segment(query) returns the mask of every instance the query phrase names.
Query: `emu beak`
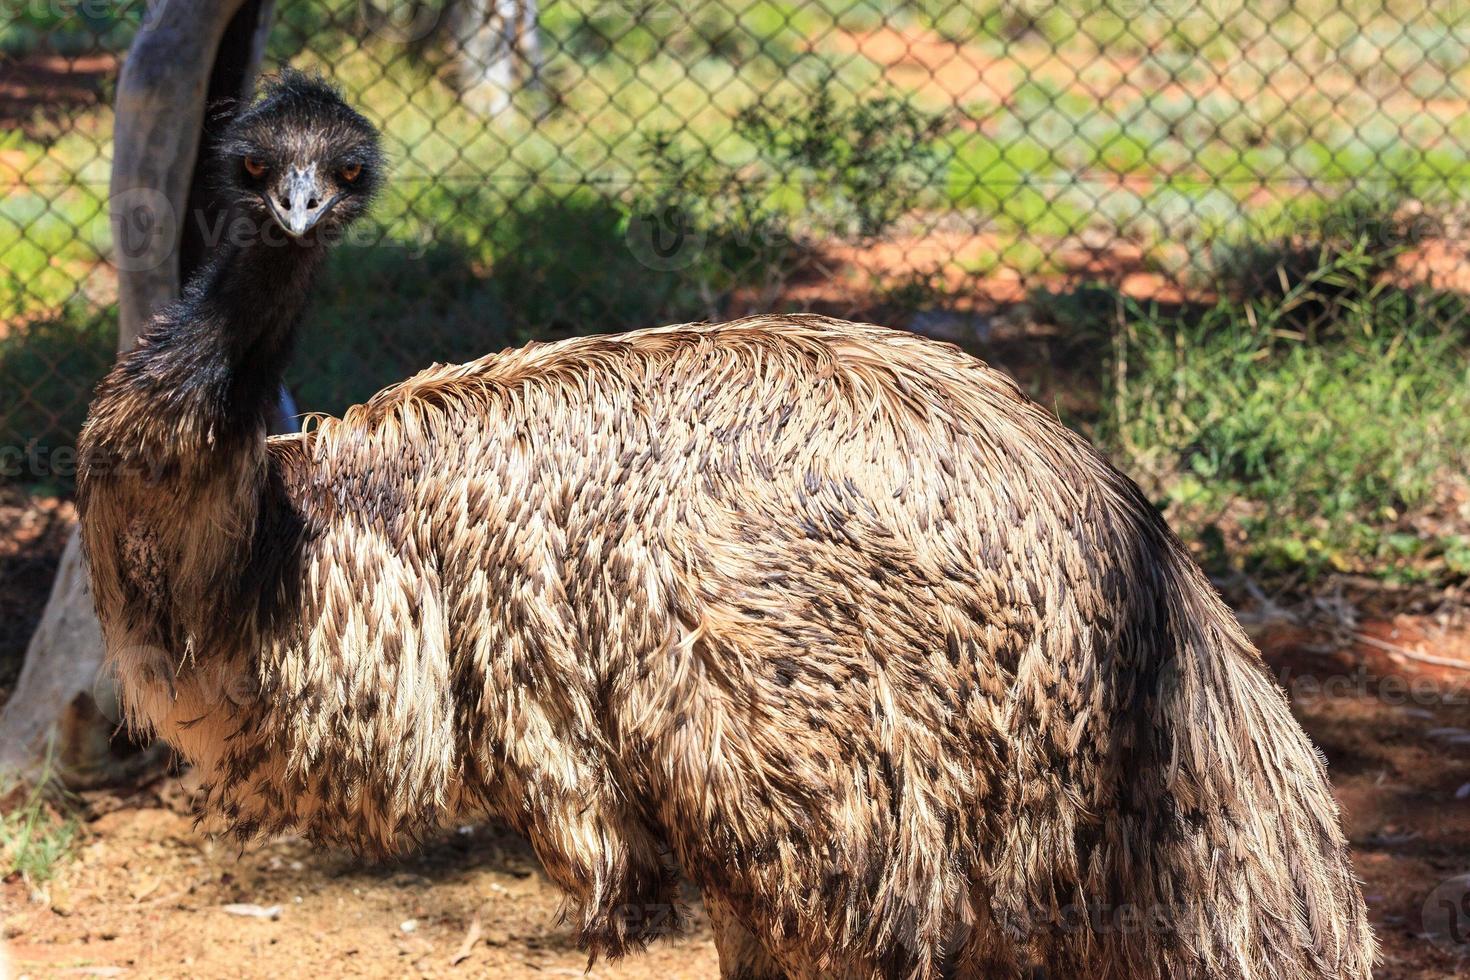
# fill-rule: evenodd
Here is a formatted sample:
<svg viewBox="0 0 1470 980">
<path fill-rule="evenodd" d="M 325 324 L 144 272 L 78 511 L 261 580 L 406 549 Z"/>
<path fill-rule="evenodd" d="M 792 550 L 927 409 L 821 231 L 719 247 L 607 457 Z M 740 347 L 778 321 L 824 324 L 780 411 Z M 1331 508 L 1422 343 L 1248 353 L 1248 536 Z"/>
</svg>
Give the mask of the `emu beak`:
<svg viewBox="0 0 1470 980">
<path fill-rule="evenodd" d="M 292 165 L 269 201 L 274 217 L 285 232 L 292 237 L 299 237 L 312 229 L 330 209 L 336 200 L 335 196 L 329 197 L 326 189 L 319 181 L 316 165 L 312 164 L 303 169 Z"/>
</svg>

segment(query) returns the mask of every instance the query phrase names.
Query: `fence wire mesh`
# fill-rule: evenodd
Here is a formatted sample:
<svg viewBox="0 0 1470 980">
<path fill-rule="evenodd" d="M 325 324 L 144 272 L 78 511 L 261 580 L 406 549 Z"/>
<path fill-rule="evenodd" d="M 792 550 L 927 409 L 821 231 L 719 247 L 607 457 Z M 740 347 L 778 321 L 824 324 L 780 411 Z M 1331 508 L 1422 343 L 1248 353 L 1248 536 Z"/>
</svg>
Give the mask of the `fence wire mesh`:
<svg viewBox="0 0 1470 980">
<path fill-rule="evenodd" d="M 290 381 L 302 409 L 334 411 L 433 361 L 464 359 L 529 339 L 774 310 L 815 310 L 938 334 L 1024 372 L 1026 385 L 1060 410 L 1103 415 L 1133 335 L 1112 336 L 1137 310 L 1190 310 L 1274 291 L 1295 311 L 1280 330 L 1310 334 L 1330 303 L 1413 284 L 1415 313 L 1459 329 L 1466 274 L 1458 226 L 1470 167 L 1470 7 L 1394 0 L 1268 2 L 1089 0 L 443 0 L 276 0 L 263 70 L 290 64 L 327 75 L 383 130 L 394 173 L 366 231 L 340 250 L 321 286 Z M 115 83 L 130 41 L 149 15 L 138 0 L 0 0 L 0 438 L 7 481 L 65 490 L 68 458 L 91 388 L 114 356 L 117 305 L 107 200 Z M 1111 339 L 1073 351 L 1101 390 L 1071 394 L 1052 362 L 1094 328 Z M 1190 425 L 1181 388 L 1148 425 Z M 1117 443 L 1138 442 L 1135 415 L 1111 420 Z"/>
</svg>

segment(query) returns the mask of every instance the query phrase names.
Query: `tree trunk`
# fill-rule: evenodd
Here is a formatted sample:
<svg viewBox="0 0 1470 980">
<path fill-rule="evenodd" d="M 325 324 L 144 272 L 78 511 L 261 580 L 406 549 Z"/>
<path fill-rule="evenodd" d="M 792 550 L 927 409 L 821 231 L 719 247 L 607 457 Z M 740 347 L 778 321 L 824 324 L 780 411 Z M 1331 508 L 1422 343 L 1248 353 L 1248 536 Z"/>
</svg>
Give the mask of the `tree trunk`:
<svg viewBox="0 0 1470 980">
<path fill-rule="evenodd" d="M 481 115 L 495 116 L 507 109 L 517 88 L 533 86 L 541 69 L 537 0 L 459 0 L 451 15 L 455 21 L 454 39 L 457 44 L 455 59 L 455 82 L 467 107 Z"/>
<path fill-rule="evenodd" d="M 131 47 L 120 78 L 116 96 L 110 214 L 119 287 L 119 351 L 128 350 L 152 311 L 178 295 L 182 265 L 192 272 L 207 246 L 199 236 L 213 220 L 197 162 L 209 101 L 247 93 L 263 51 L 272 0 L 169 0 L 153 4 Z M 31 641 L 17 685 L 0 716 L 0 770 L 36 777 L 50 763 L 70 784 L 85 785 L 127 775 L 137 760 L 114 757 L 111 738 L 117 722 L 111 679 L 102 671 L 102 637 L 88 588 L 78 537 L 74 532 L 65 550 L 42 621 Z M 184 216 L 203 223 L 186 231 Z"/>
</svg>

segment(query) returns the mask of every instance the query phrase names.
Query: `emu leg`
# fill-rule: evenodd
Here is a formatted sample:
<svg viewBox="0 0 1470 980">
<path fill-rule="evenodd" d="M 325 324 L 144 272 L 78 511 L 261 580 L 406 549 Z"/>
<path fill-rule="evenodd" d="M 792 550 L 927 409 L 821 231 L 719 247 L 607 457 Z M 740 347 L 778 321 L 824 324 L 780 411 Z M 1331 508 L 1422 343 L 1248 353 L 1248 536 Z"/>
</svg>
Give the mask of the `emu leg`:
<svg viewBox="0 0 1470 980">
<path fill-rule="evenodd" d="M 787 975 L 731 910 L 716 898 L 706 895 L 704 902 L 710 920 L 719 957 L 721 980 L 786 980 Z"/>
</svg>

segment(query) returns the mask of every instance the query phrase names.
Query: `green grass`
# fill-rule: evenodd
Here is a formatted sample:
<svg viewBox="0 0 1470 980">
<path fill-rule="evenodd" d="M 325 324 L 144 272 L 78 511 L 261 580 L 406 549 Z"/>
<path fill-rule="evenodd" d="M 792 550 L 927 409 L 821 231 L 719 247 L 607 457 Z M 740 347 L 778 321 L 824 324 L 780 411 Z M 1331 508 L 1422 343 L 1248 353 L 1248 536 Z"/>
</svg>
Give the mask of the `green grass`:
<svg viewBox="0 0 1470 980">
<path fill-rule="evenodd" d="M 28 136 L 22 127 L 0 132 L 0 320 L 53 315 L 61 308 L 79 298 L 108 296 L 113 290 L 110 272 L 103 264 L 111 246 L 106 200 L 110 163 L 111 113 L 106 110 L 85 114 L 63 133 L 43 132 Z"/>
<path fill-rule="evenodd" d="M 1207 545 L 1205 558 L 1217 571 L 1244 570 L 1261 576 L 1309 581 L 1331 571 L 1349 571 L 1393 581 L 1452 581 L 1470 574 L 1465 527 L 1447 501 L 1470 467 L 1470 316 L 1462 296 L 1389 288 L 1368 276 L 1361 251 L 1324 253 L 1321 264 L 1277 294 L 1220 303 L 1205 310 L 1168 314 L 1118 298 L 1125 326 L 1115 329 L 1104 411 L 1087 427 L 1168 511 L 1184 538 Z"/>
<path fill-rule="evenodd" d="M 65 55 L 82 54 L 97 50 L 123 50 L 144 16 L 145 4 L 142 0 L 115 0 L 106 4 L 70 3 L 19 3 L 7 5 L 0 17 L 0 55 L 22 55 L 37 51 L 53 52 Z"/>
<path fill-rule="evenodd" d="M 522 94 L 517 111 L 489 122 L 471 113 L 441 76 L 446 56 L 431 44 L 407 47 L 347 30 L 362 13 L 354 0 L 281 4 L 271 55 L 327 69 L 384 129 L 396 165 L 393 189 L 380 211 L 387 236 L 408 241 L 449 228 L 471 248 L 492 249 L 476 236 L 501 221 L 529 194 L 587 188 L 624 207 L 650 191 L 659 178 L 644 151 L 649 134 L 671 130 L 736 176 L 761 153 L 736 122 L 748 107 L 796 104 L 825 78 L 848 107 L 897 94 L 884 66 L 821 43 L 835 31 L 932 29 L 965 45 L 954 57 L 1035 65 L 1013 91 L 965 106 L 942 105 L 943 92 L 915 93 L 924 110 L 956 109 L 975 124 L 915 147 L 932 151 L 921 207 L 964 212 L 978 227 L 1035 241 L 1060 241 L 1088 229 L 1115 229 L 1140 240 L 1194 238 L 1232 212 L 1233 233 L 1247 233 L 1254 190 L 1265 185 L 1285 197 L 1330 199 L 1352 184 L 1388 181 L 1425 189 L 1470 179 L 1470 117 L 1452 96 L 1470 88 L 1470 13 L 1439 14 L 1428 24 L 1408 4 L 1276 4 L 1259 11 L 1134 12 L 1124 19 L 1102 2 L 1037 9 L 996 2 L 960 6 L 949 0 L 759 0 L 738 10 L 714 2 L 618 9 L 588 0 L 556 0 L 543 8 L 541 24 L 546 59 L 539 89 Z M 19 129 L 0 137 L 0 151 L 24 179 L 0 197 L 0 316 L 51 311 L 79 295 L 102 295 L 110 285 L 94 271 L 108 239 L 103 205 L 111 118 L 105 110 L 80 120 L 59 138 L 29 138 Z M 46 15 L 23 11 L 5 24 L 13 33 L 128 30 L 142 8 L 125 3 L 107 24 L 69 10 Z M 1260 81 L 1264 75 L 1329 82 L 1334 88 L 1288 98 Z M 1096 77 L 1059 69 L 1047 56 L 1055 48 L 1092 56 Z M 1128 78 L 1144 96 L 1109 100 L 1108 87 Z M 1120 227 L 1116 217 L 1173 206 L 1167 222 L 1144 213 Z M 835 224 L 798 191 L 808 219 Z M 1383 59 L 1403 61 L 1402 70 L 1383 75 Z"/>
<path fill-rule="evenodd" d="M 30 884 L 42 884 L 54 876 L 63 864 L 73 856 L 81 825 L 63 791 L 47 771 L 33 783 L 23 785 L 13 782 L 0 784 L 0 800 L 6 801 L 0 809 L 0 878 L 18 872 Z"/>
</svg>

